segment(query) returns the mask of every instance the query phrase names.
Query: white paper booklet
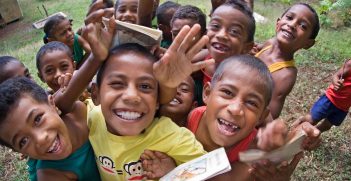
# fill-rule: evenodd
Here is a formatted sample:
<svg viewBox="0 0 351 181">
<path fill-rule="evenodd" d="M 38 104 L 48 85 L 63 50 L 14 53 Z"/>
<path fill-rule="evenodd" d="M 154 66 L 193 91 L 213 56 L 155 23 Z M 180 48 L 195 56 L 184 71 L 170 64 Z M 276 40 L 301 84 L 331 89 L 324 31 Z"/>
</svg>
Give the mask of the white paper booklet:
<svg viewBox="0 0 351 181">
<path fill-rule="evenodd" d="M 114 47 L 114 46 L 126 43 L 137 43 L 149 49 L 150 49 L 156 45 L 159 45 L 162 39 L 162 31 L 139 25 L 120 21 L 116 20 L 117 25 L 116 30 L 117 28 L 116 34 L 115 34 L 112 46 Z M 108 21 L 110 21 L 106 18 L 103 18 L 103 22 L 107 27 L 108 25 Z"/>
<path fill-rule="evenodd" d="M 160 181 L 196 181 L 205 180 L 213 177 L 220 174 L 230 171 L 231 167 L 224 148 L 219 148 L 191 161 L 184 163 L 180 165 L 170 172 L 161 178 Z"/>
<path fill-rule="evenodd" d="M 291 159 L 293 156 L 302 151 L 301 145 L 303 141 L 306 136 L 305 132 L 303 130 L 299 130 L 295 135 L 288 143 L 281 147 L 269 152 L 261 151 L 263 150 L 252 149 L 244 152 L 240 152 L 239 155 L 240 161 L 248 163 L 253 163 L 257 162 L 261 160 L 269 160 L 277 163 L 282 161 Z"/>
</svg>

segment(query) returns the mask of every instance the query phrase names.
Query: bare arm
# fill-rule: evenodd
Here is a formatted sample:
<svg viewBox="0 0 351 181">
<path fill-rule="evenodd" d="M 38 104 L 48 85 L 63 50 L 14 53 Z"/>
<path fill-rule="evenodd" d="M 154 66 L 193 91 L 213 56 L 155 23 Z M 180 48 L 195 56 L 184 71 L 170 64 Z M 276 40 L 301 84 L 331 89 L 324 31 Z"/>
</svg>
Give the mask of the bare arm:
<svg viewBox="0 0 351 181">
<path fill-rule="evenodd" d="M 336 91 L 340 89 L 343 85 L 345 75 L 346 76 L 347 76 L 349 71 L 350 71 L 351 67 L 351 59 L 349 60 L 343 64 L 343 65 L 332 77 L 332 83 L 334 86 L 334 90 L 336 90 Z"/>
<path fill-rule="evenodd" d="M 290 69 L 281 70 L 273 73 L 272 75 L 274 83 L 274 88 L 272 97 L 271 101 L 269 105 L 269 108 L 271 112 L 272 118 L 275 119 L 279 117 L 281 112 L 284 105 L 285 100 L 286 96 L 290 93 L 296 81 L 297 71 L 297 69 L 293 68 L 288 68 Z"/>
<path fill-rule="evenodd" d="M 153 10 L 154 6 L 154 0 L 139 0 L 138 7 L 138 18 L 139 20 L 138 24 L 143 26 L 150 27 L 151 27 L 152 17 Z"/>
<path fill-rule="evenodd" d="M 111 43 L 115 25 L 116 25 L 114 19 L 110 18 L 110 29 L 107 31 L 103 29 L 101 23 L 91 24 L 87 25 L 83 31 L 83 33 L 91 46 L 92 50 L 91 54 L 87 60 L 77 72 L 75 73 L 64 92 L 58 92 L 55 96 L 55 102 L 57 106 L 64 114 L 72 111 L 74 103 L 82 93 L 93 77 L 97 71 L 102 62 L 107 58 L 108 54 L 108 50 Z M 102 18 L 102 14 L 100 14 Z"/>
</svg>

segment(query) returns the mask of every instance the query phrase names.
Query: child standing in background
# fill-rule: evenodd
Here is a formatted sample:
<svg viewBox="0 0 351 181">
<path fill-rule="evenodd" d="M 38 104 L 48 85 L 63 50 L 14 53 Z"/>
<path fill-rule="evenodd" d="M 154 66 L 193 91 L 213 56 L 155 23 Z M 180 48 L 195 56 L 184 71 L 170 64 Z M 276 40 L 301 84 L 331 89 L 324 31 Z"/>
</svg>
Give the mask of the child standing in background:
<svg viewBox="0 0 351 181">
<path fill-rule="evenodd" d="M 63 43 L 67 45 L 71 50 L 73 54 L 73 59 L 76 65 L 77 70 L 82 65 L 85 60 L 89 55 L 91 51 L 90 47 L 87 41 L 83 38 L 77 34 L 75 34 L 72 28 L 72 21 L 61 15 L 57 15 L 57 16 L 52 17 L 46 22 L 44 26 L 44 30 L 45 34 L 44 41 L 45 44 L 52 41 L 58 41 Z"/>
<path fill-rule="evenodd" d="M 167 48 L 171 45 L 172 41 L 171 25 L 171 20 L 173 16 L 176 11 L 180 6 L 180 5 L 174 2 L 170 1 L 167 1 L 163 3 L 157 8 L 156 14 L 158 27 L 163 33 L 163 39 L 161 43 L 161 47 L 163 48 Z"/>
<path fill-rule="evenodd" d="M 303 121 L 307 121 L 314 125 L 322 132 L 329 130 L 333 126 L 339 126 L 344 120 L 348 113 L 348 111 L 351 105 L 351 59 L 344 63 L 343 67 L 338 70 L 332 77 L 332 83 L 325 92 L 313 106 L 311 110 L 310 114 L 302 118 Z"/>
<path fill-rule="evenodd" d="M 260 51 L 255 56 L 261 59 L 269 68 L 276 86 L 273 92 L 273 96 L 269 106 L 272 118 L 274 119 L 278 118 L 283 108 L 286 96 L 290 93 L 295 83 L 297 75 L 297 71 L 294 60 L 294 54 L 301 49 L 308 49 L 314 45 L 316 36 L 318 35 L 319 27 L 319 19 L 317 14 L 313 8 L 309 5 L 304 3 L 299 3 L 294 5 L 284 12 L 280 18 L 278 18 L 276 26 L 276 36 L 264 43 Z"/>
</svg>

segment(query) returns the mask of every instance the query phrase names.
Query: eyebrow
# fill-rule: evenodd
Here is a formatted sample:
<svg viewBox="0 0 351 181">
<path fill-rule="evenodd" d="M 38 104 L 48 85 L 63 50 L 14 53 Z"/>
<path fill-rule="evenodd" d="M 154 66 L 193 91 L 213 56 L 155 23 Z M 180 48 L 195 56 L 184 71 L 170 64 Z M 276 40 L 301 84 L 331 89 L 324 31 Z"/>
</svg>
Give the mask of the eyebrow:
<svg viewBox="0 0 351 181">
<path fill-rule="evenodd" d="M 30 121 L 30 119 L 37 110 L 35 107 L 34 109 L 32 109 L 26 119 L 25 124 L 28 124 Z M 11 140 L 11 144 L 14 145 L 15 145 L 15 141 L 17 140 L 18 134 L 17 132 Z"/>
</svg>

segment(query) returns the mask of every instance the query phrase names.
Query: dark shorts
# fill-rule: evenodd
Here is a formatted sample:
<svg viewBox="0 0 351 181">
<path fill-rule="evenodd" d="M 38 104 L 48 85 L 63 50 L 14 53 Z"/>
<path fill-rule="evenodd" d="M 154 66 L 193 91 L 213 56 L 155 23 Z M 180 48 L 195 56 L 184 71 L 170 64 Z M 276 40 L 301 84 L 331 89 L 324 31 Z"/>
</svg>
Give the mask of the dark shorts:
<svg viewBox="0 0 351 181">
<path fill-rule="evenodd" d="M 319 98 L 319 99 L 313 106 L 311 110 L 311 115 L 314 122 L 317 122 L 321 120 L 326 118 L 332 125 L 339 126 L 343 121 L 347 115 L 348 113 L 338 108 L 324 95 Z"/>
</svg>

